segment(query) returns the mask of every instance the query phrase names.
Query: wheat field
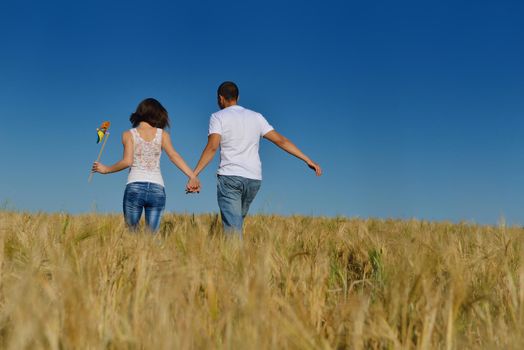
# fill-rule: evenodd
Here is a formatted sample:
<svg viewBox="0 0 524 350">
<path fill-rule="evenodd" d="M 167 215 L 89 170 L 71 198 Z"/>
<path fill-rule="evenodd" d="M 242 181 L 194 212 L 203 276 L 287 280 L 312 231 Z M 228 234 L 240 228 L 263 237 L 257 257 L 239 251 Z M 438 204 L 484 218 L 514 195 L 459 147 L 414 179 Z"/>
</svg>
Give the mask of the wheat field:
<svg viewBox="0 0 524 350">
<path fill-rule="evenodd" d="M 224 239 L 216 215 L 186 215 L 166 214 L 159 235 L 153 236 L 146 232 L 132 233 L 126 230 L 121 215 L 86 214 L 82 215 L 25 213 L 0 211 L 0 348 L 5 349 L 481 349 L 519 349 L 524 347 L 524 304 L 523 229 L 510 227 L 394 220 L 263 216 L 247 218 L 245 240 Z"/>
</svg>

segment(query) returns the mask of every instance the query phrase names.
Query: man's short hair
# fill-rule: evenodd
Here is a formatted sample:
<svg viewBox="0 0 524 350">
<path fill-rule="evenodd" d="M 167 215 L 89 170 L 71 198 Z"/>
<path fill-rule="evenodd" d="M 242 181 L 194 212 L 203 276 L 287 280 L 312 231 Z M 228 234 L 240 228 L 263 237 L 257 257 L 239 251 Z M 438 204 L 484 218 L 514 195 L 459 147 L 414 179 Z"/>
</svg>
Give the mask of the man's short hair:
<svg viewBox="0 0 524 350">
<path fill-rule="evenodd" d="M 239 95 L 239 90 L 237 86 L 234 82 L 229 81 L 225 81 L 227 82 L 223 82 L 218 88 L 218 92 L 217 90 L 218 95 L 223 96 L 226 100 L 230 101 L 233 100 L 237 100 Z"/>
</svg>

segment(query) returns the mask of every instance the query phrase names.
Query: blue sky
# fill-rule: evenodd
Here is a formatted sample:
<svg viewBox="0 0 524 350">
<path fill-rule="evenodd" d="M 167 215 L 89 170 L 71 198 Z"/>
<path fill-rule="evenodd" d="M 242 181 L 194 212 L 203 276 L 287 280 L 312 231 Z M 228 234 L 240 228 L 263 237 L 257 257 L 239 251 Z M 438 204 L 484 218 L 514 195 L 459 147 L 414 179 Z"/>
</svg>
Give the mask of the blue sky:
<svg viewBox="0 0 524 350">
<path fill-rule="evenodd" d="M 2 122 L 0 188 L 0 202 L 20 210 L 120 212 L 127 172 L 104 176 L 96 175 L 91 185 L 87 183 L 90 166 L 98 152 L 95 129 L 104 120 L 112 121 L 111 134 L 102 159 L 105 164 L 117 161 L 122 153 L 120 134 L 129 127 L 128 117 L 142 99 L 155 96 L 170 112 L 174 146 L 193 167 L 206 141 L 209 115 L 216 110 L 215 89 L 225 79 L 239 83 L 241 105 L 261 112 L 276 129 L 294 141 L 304 152 L 323 166 L 325 175 L 318 179 L 300 162 L 263 140 L 261 150 L 265 181 L 251 211 L 264 213 L 409 218 L 497 223 L 501 217 L 514 224 L 524 224 L 524 140 L 524 44 L 524 5 L 517 1 L 281 1 L 104 2 L 96 1 L 0 2 L 0 117 Z M 219 157 L 202 173 L 203 189 L 201 195 L 184 195 L 184 176 L 163 157 L 162 166 L 168 199 L 167 210 L 181 212 L 217 212 L 214 175 Z"/>
</svg>

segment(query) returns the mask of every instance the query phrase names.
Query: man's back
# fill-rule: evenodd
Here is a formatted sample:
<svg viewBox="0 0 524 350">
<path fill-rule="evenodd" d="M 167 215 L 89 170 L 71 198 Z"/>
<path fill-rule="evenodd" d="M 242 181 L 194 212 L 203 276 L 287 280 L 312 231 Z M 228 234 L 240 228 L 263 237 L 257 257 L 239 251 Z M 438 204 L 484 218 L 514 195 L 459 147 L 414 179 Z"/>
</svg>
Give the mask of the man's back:
<svg viewBox="0 0 524 350">
<path fill-rule="evenodd" d="M 237 105 L 233 105 L 212 114 L 209 127 L 209 134 L 220 134 L 221 159 L 218 171 L 219 175 L 241 176 L 246 178 L 260 180 L 262 179 L 262 175 L 260 158 L 258 153 L 259 149 L 260 138 L 273 129 L 262 115 Z"/>
</svg>

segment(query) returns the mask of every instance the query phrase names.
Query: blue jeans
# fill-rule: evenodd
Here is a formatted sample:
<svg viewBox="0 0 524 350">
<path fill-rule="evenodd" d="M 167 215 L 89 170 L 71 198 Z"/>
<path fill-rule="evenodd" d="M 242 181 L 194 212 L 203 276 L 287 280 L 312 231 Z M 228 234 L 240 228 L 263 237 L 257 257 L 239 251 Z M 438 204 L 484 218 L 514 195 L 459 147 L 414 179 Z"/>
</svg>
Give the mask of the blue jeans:
<svg viewBox="0 0 524 350">
<path fill-rule="evenodd" d="M 147 182 L 134 182 L 128 184 L 126 187 L 123 200 L 123 211 L 126 224 L 132 229 L 136 229 L 140 220 L 143 210 L 145 210 L 145 221 L 150 230 L 154 232 L 159 229 L 161 217 L 165 207 L 166 197 L 164 187 L 158 184 Z"/>
<path fill-rule="evenodd" d="M 261 181 L 237 176 L 218 175 L 217 184 L 217 199 L 221 214 L 224 230 L 228 233 L 234 233 L 242 237 L 242 233 L 243 221 L 248 212 L 250 205 L 254 199 L 261 185 Z"/>
</svg>

